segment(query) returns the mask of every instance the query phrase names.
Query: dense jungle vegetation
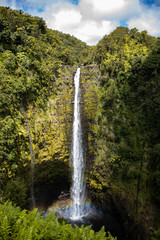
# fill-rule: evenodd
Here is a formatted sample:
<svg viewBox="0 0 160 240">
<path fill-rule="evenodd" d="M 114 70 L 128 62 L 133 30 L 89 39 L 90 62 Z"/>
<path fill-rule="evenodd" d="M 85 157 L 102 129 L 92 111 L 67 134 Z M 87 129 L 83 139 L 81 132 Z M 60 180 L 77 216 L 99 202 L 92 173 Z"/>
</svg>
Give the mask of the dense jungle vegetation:
<svg viewBox="0 0 160 240">
<path fill-rule="evenodd" d="M 25 121 L 31 116 L 27 116 L 27 112 L 30 106 L 43 112 L 47 107 L 47 101 L 51 95 L 55 97 L 58 91 L 60 92 L 62 83 L 56 81 L 59 74 L 60 65 L 77 65 L 87 59 L 89 47 L 84 43 L 70 36 L 57 31 L 53 31 L 47 28 L 44 21 L 37 17 L 32 17 L 27 14 L 23 14 L 22 11 L 14 11 L 8 8 L 0 7 L 0 44 L 0 63 L 1 73 L 0 77 L 1 83 L 1 91 L 0 95 L 1 101 L 1 117 L 0 121 L 1 129 L 1 147 L 0 151 L 1 165 L 0 175 L 1 193 L 5 188 L 5 197 L 9 194 L 11 188 L 10 184 L 12 179 L 15 187 L 21 187 L 22 189 L 20 198 L 23 206 L 23 200 L 25 197 L 25 188 L 22 181 L 16 177 L 23 174 L 21 173 L 28 164 L 29 150 L 27 129 L 24 127 Z M 44 140 L 42 140 L 37 147 L 41 149 Z"/>
<path fill-rule="evenodd" d="M 157 228 L 159 227 L 160 181 L 160 147 L 159 143 L 160 135 L 160 96 L 159 92 L 160 76 L 160 38 L 155 38 L 148 35 L 146 31 L 140 33 L 135 29 L 129 30 L 121 26 L 108 36 L 106 36 L 99 42 L 95 48 L 93 56 L 94 60 L 99 66 L 101 73 L 99 91 L 99 98 L 101 109 L 98 116 L 98 120 L 99 132 L 97 140 L 97 151 L 95 161 L 95 165 L 91 173 L 92 185 L 97 189 L 97 193 L 108 191 L 110 192 L 116 204 L 120 205 L 128 209 L 128 214 L 133 217 L 136 221 L 140 222 L 148 227 L 154 223 Z M 157 240 L 159 235 L 157 231 Z M 147 239 L 146 235 L 143 239 Z"/>
<path fill-rule="evenodd" d="M 34 181 L 37 198 L 46 190 L 55 189 L 52 197 L 58 196 L 60 190 L 64 188 L 68 189 L 71 181 L 70 170 L 70 151 L 72 126 L 73 76 L 78 65 L 82 65 L 82 95 L 84 104 L 82 120 L 85 131 L 87 171 L 87 185 L 93 199 L 105 205 L 110 197 L 119 211 L 123 214 L 126 225 L 136 229 L 136 239 L 147 239 L 158 240 L 160 235 L 160 124 L 160 39 L 148 35 L 146 31 L 138 32 L 136 28 L 130 30 L 125 27 L 119 27 L 109 35 L 104 37 L 96 46 L 90 47 L 72 36 L 48 29 L 43 19 L 31 16 L 21 11 L 16 11 L 9 8 L 0 7 L 0 128 L 0 211 L 1 215 L 0 228 L 0 239 L 54 239 L 56 233 L 56 239 L 80 239 L 83 232 L 83 239 L 115 239 L 110 236 L 106 237 L 104 230 L 94 233 L 89 227 L 72 229 L 70 225 L 61 224 L 54 218 L 53 214 L 44 219 L 35 211 L 31 212 L 21 211 L 29 206 L 30 190 L 30 161 L 31 163 L 28 124 L 30 129 L 35 165 L 35 174 Z M 11 205 L 7 200 L 12 201 L 17 207 Z M 139 229 L 140 225 L 144 231 Z"/>
</svg>

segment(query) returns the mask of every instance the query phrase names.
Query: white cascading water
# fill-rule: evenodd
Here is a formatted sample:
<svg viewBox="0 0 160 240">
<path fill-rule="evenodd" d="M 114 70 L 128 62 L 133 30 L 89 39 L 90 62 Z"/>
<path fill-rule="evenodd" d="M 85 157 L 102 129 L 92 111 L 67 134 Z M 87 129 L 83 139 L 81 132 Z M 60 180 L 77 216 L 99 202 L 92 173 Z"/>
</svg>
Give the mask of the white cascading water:
<svg viewBox="0 0 160 240">
<path fill-rule="evenodd" d="M 84 168 L 85 166 L 83 157 L 82 138 L 82 134 L 80 116 L 80 104 L 79 100 L 80 80 L 80 68 L 78 68 L 74 78 L 75 89 L 74 104 L 74 112 L 73 133 L 73 142 L 72 157 L 73 171 L 72 182 L 73 180 L 71 195 L 73 203 L 73 209 L 71 215 L 71 219 L 74 220 L 80 220 L 84 215 L 85 194 L 84 172 Z"/>
</svg>

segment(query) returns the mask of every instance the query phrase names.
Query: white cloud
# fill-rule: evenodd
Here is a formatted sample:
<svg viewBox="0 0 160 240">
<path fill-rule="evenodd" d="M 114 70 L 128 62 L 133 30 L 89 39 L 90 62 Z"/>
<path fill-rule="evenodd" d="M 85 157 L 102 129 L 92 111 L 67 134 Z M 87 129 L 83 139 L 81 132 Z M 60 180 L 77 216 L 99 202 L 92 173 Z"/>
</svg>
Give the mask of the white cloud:
<svg viewBox="0 0 160 240">
<path fill-rule="evenodd" d="M 48 9 L 41 15 L 46 21 L 47 25 L 49 28 L 61 31 L 65 33 L 68 33 L 91 45 L 95 45 L 103 36 L 110 33 L 119 25 L 120 19 L 128 18 L 126 16 L 134 16 L 140 12 L 140 7 L 139 0 L 80 0 L 79 5 L 76 6 L 66 1 L 64 2 L 59 2 L 55 4 L 50 5 Z"/>
<path fill-rule="evenodd" d="M 47 25 L 49 28 L 65 32 L 65 33 L 69 33 L 80 24 L 82 17 L 82 16 L 79 10 L 71 4 L 67 3 L 63 4 L 54 4 L 49 7 L 46 12 L 42 13 L 41 15 L 46 21 Z"/>
<path fill-rule="evenodd" d="M 118 25 L 116 22 L 106 21 L 102 21 L 98 23 L 99 22 L 87 20 L 83 22 L 82 22 L 78 29 L 77 28 L 77 32 L 74 33 L 75 36 L 83 41 L 88 43 L 90 45 L 94 45 L 106 34 L 108 34 L 112 32 Z"/>
<path fill-rule="evenodd" d="M 49 28 L 61 31 L 65 33 L 68 33 L 89 44 L 90 45 L 95 45 L 104 35 L 109 33 L 115 29 L 118 25 L 116 21 L 97 20 L 91 19 L 86 19 L 82 14 L 79 8 L 78 7 L 68 3 L 64 3 L 66 4 L 55 4 L 50 7 L 47 12 L 43 13 L 42 12 L 42 16 L 46 21 L 47 25 Z"/>
<path fill-rule="evenodd" d="M 73 28 L 77 26 L 81 22 L 82 16 L 79 11 L 74 9 L 75 8 L 69 8 L 67 9 L 63 9 L 57 12 L 52 14 L 53 18 L 55 22 L 55 27 L 59 30 L 65 30 L 67 28 Z"/>
<path fill-rule="evenodd" d="M 148 33 L 155 36 L 160 36 L 160 8 L 153 8 L 151 9 L 144 9 L 145 11 L 137 18 L 130 19 L 128 22 L 128 26 L 130 29 L 135 27 L 140 31 L 147 30 Z"/>
<path fill-rule="evenodd" d="M 136 14 L 139 12 L 140 8 L 139 0 L 81 0 L 80 3 L 80 8 L 83 13 L 85 16 L 86 17 L 90 17 L 96 19 L 107 19 L 112 18 L 110 19 L 116 18 L 116 19 L 123 16 L 123 18 L 128 16 L 130 15 L 131 16 Z"/>
<path fill-rule="evenodd" d="M 12 8 L 22 8 L 27 9 L 28 13 L 32 15 L 37 16 L 43 17 L 46 22 L 48 27 L 52 29 L 58 30 L 73 35 L 91 45 L 96 44 L 104 35 L 108 34 L 114 30 L 118 26 L 121 21 L 127 23 L 130 29 L 136 27 L 141 31 L 146 30 L 152 35 L 160 35 L 160 8 L 156 4 L 160 2 L 160 0 L 155 0 L 156 3 L 151 6 L 144 5 L 140 0 L 80 0 L 78 5 L 72 4 L 73 0 L 20 0 L 0 0 L 0 4 L 3 6 L 9 6 Z"/>
</svg>

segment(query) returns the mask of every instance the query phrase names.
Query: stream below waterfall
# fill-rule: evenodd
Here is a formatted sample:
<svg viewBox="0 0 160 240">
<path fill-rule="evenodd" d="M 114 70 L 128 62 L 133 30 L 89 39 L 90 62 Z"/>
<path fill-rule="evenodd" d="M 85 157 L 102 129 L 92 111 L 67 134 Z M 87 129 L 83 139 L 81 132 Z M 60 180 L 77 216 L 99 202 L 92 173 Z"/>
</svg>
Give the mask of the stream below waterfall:
<svg viewBox="0 0 160 240">
<path fill-rule="evenodd" d="M 54 201 L 52 206 L 49 207 L 46 211 L 44 215 L 45 218 L 50 212 L 55 211 L 55 215 L 59 220 L 60 222 L 63 221 L 70 224 L 74 227 L 76 225 L 80 227 L 81 225 L 87 226 L 91 225 L 91 227 L 94 231 L 98 231 L 104 226 L 106 232 L 108 232 L 109 231 L 115 238 L 116 236 L 118 240 L 128 240 L 131 238 L 126 238 L 124 237 L 126 234 L 123 228 L 122 221 L 120 216 L 117 211 L 117 209 L 113 206 L 109 206 L 104 208 L 95 205 L 90 202 L 86 202 L 84 208 L 86 212 L 86 216 L 84 216 L 79 219 L 74 219 L 70 218 L 71 214 L 73 210 L 72 200 L 70 198 L 63 200 Z"/>
</svg>

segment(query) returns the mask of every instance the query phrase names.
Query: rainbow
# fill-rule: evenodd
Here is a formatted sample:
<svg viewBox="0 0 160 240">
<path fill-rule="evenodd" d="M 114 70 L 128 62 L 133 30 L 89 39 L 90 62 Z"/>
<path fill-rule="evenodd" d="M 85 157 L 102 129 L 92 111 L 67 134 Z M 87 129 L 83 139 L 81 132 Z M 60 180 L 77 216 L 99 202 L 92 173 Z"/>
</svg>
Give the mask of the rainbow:
<svg viewBox="0 0 160 240">
<path fill-rule="evenodd" d="M 50 212 L 55 212 L 55 216 L 58 218 L 70 219 L 72 210 L 73 210 L 73 204 L 71 199 L 66 199 L 68 200 L 58 200 L 53 202 L 51 206 L 47 209 L 47 214 L 48 212 L 47 216 Z M 86 215 L 84 217 L 88 215 L 90 211 L 92 211 L 94 208 L 94 212 L 96 208 L 93 205 L 91 201 L 91 199 L 88 199 L 85 204 L 85 209 Z"/>
</svg>

